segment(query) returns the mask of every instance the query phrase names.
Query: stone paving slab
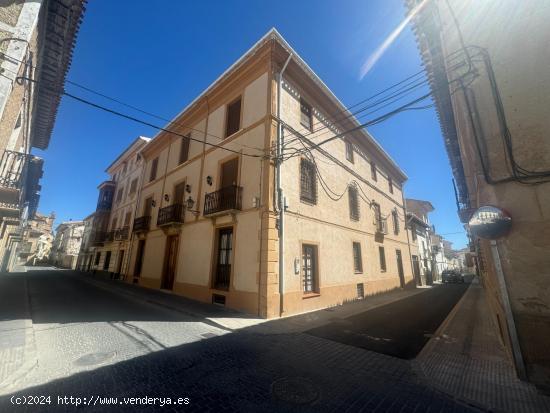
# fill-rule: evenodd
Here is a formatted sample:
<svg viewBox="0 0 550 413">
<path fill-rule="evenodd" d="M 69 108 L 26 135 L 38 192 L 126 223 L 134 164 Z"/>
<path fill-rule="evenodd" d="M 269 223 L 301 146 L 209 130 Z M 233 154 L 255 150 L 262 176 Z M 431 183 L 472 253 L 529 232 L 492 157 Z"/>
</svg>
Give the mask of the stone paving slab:
<svg viewBox="0 0 550 413">
<path fill-rule="evenodd" d="M 415 362 L 416 368 L 434 388 L 458 398 L 492 411 L 525 413 L 540 412 L 550 412 L 550 398 L 540 394 L 534 386 L 518 379 L 497 335 L 496 329 L 492 321 L 484 290 L 477 280 L 474 280 L 469 289 L 439 330 L 422 351 Z"/>
<path fill-rule="evenodd" d="M 8 389 L 35 367 L 37 361 L 33 326 L 28 299 L 27 282 L 24 273 L 0 273 L 0 392 Z"/>
</svg>

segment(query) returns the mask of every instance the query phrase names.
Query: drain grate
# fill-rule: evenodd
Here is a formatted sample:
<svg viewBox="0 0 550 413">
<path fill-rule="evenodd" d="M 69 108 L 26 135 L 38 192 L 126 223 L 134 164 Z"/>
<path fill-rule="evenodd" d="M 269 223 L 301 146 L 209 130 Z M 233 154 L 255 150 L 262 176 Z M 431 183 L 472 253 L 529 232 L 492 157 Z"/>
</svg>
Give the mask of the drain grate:
<svg viewBox="0 0 550 413">
<path fill-rule="evenodd" d="M 100 364 L 105 362 L 115 357 L 116 352 L 99 352 L 97 353 L 93 353 L 85 355 L 76 360 L 74 364 L 82 366 L 90 366 Z"/>
<path fill-rule="evenodd" d="M 317 387 L 308 379 L 300 377 L 286 377 L 277 380 L 272 383 L 271 388 L 272 395 L 278 399 L 290 403 L 303 405 L 311 403 L 319 397 L 319 392 Z"/>
</svg>

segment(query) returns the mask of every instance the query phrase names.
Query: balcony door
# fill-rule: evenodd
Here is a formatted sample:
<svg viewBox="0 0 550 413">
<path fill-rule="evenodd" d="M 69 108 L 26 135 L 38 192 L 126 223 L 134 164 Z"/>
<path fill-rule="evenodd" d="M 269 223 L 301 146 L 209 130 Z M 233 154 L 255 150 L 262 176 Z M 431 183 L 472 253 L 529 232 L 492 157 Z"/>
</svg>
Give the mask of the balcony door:
<svg viewBox="0 0 550 413">
<path fill-rule="evenodd" d="M 233 159 L 226 161 L 221 166 L 220 189 L 228 187 L 237 185 L 238 175 L 238 158 L 233 158 Z"/>
<path fill-rule="evenodd" d="M 179 235 L 168 236 L 166 243 L 165 262 L 163 275 L 161 285 L 162 289 L 172 290 L 174 282 L 176 271 L 178 246 L 179 244 Z"/>
<path fill-rule="evenodd" d="M 173 204 L 177 204 L 184 205 L 185 203 L 185 189 L 186 185 L 185 181 L 178 184 L 174 187 L 174 193 Z"/>
<path fill-rule="evenodd" d="M 214 276 L 213 289 L 229 290 L 232 260 L 233 240 L 233 227 L 229 228 L 223 228 L 218 230 L 218 241 L 216 255 L 216 266 Z"/>
</svg>

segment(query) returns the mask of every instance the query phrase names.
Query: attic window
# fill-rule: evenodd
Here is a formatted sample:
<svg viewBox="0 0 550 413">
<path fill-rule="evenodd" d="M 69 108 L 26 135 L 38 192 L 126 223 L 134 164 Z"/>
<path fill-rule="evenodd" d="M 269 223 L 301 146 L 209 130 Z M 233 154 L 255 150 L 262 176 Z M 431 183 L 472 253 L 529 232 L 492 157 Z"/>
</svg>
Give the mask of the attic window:
<svg viewBox="0 0 550 413">
<path fill-rule="evenodd" d="M 312 129 L 312 108 L 302 97 L 300 100 L 301 115 L 300 120 L 301 125 L 311 131 Z"/>
</svg>

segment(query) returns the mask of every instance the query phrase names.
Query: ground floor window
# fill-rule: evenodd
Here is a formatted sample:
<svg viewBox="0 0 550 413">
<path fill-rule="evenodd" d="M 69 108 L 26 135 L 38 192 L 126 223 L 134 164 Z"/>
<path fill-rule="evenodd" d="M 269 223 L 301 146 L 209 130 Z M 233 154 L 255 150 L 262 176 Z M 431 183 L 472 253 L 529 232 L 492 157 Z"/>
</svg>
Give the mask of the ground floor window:
<svg viewBox="0 0 550 413">
<path fill-rule="evenodd" d="M 386 265 L 385 251 L 384 247 L 381 247 L 380 245 L 379 250 L 380 268 L 382 272 L 385 272 L 387 268 Z"/>
<path fill-rule="evenodd" d="M 303 289 L 304 293 L 311 293 L 318 292 L 318 261 L 317 246 L 308 244 L 302 244 L 302 262 L 303 284 Z"/>
<path fill-rule="evenodd" d="M 101 256 L 101 252 L 97 252 L 95 256 L 94 266 L 95 265 L 99 265 L 100 260 Z"/>
</svg>

